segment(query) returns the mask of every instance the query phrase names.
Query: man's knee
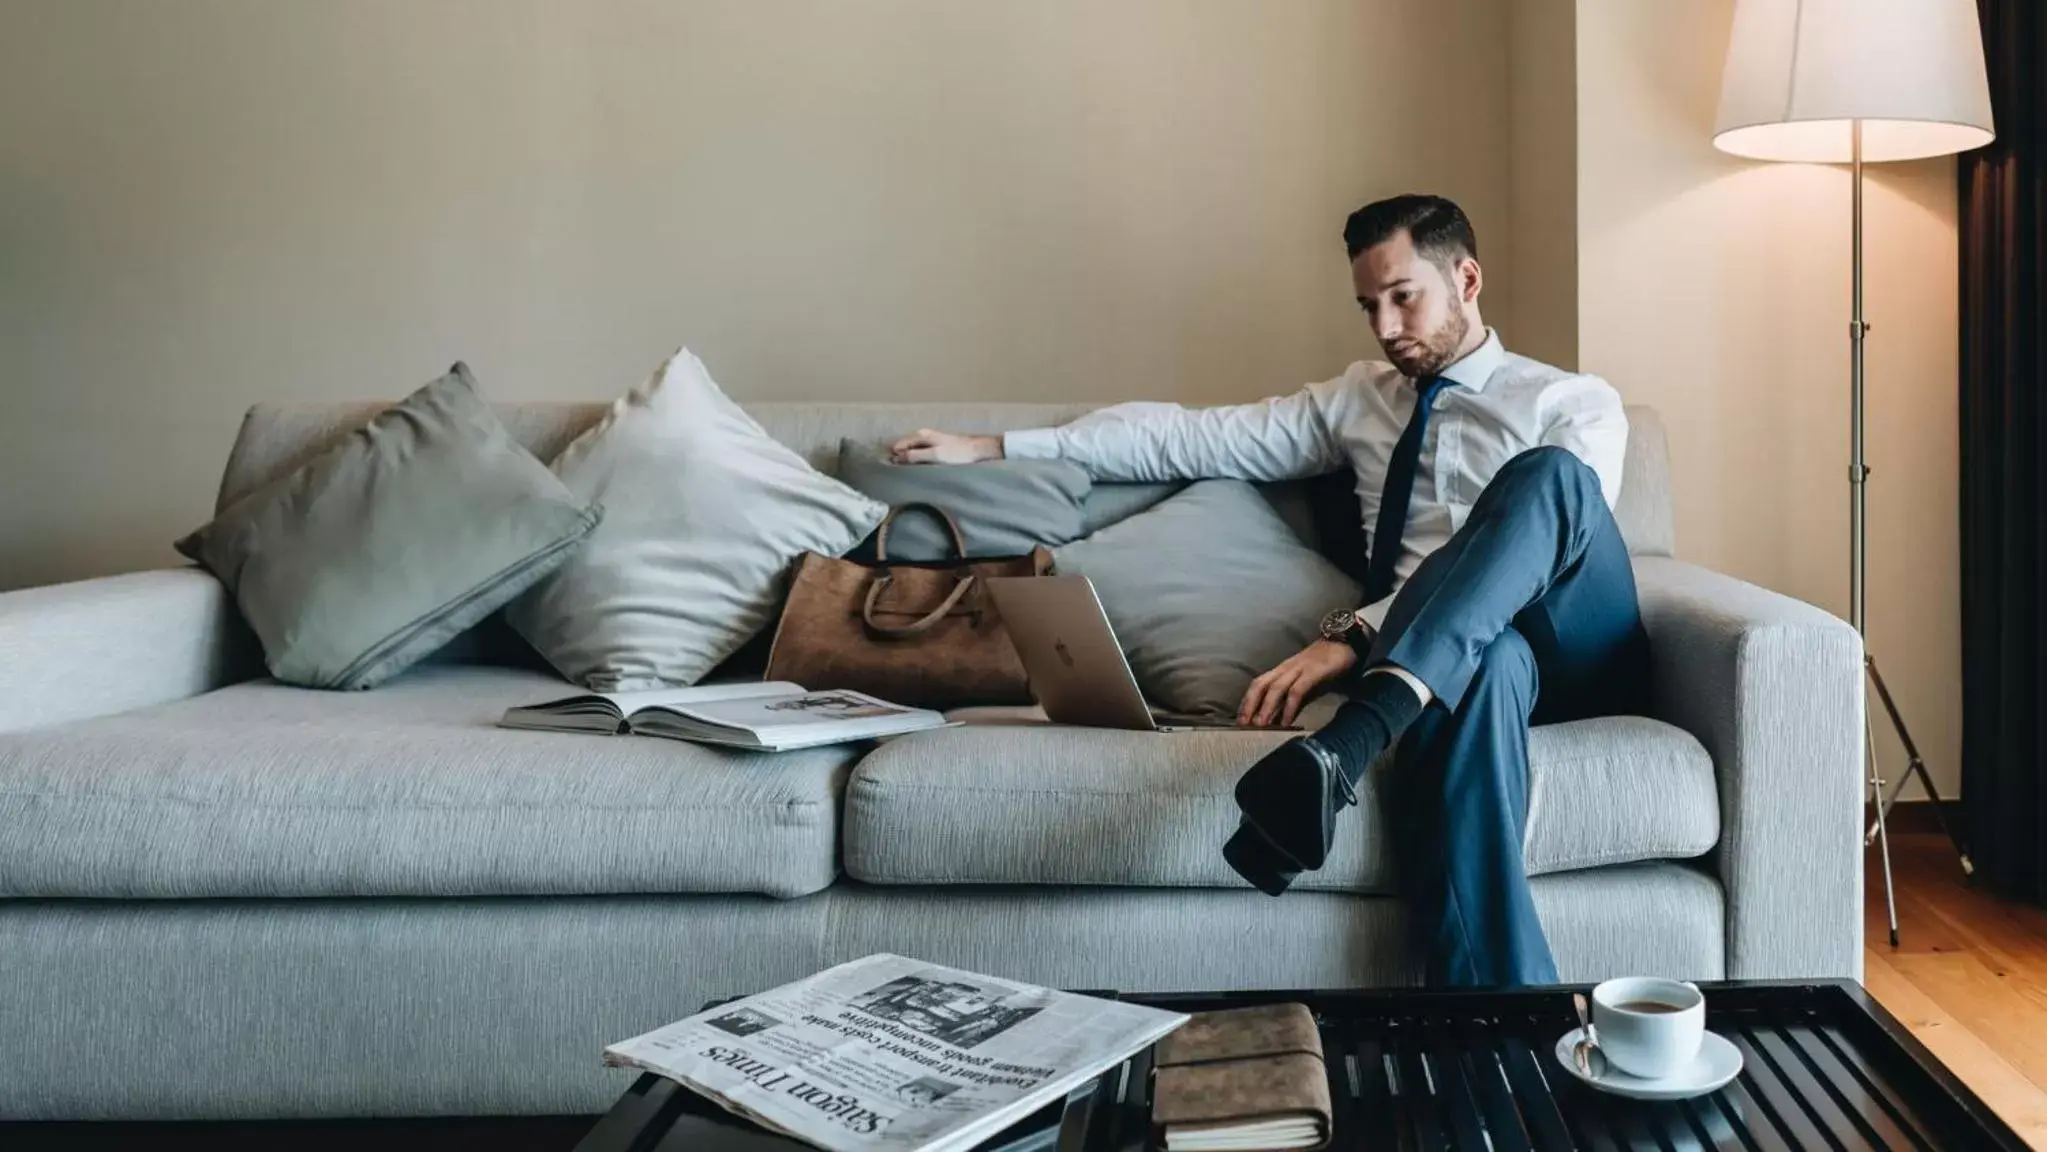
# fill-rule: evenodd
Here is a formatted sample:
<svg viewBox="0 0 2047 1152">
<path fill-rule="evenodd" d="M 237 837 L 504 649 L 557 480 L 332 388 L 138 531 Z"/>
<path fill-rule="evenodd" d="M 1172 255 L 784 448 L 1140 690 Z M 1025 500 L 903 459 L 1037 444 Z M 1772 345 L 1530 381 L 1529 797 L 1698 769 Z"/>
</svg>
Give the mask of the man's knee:
<svg viewBox="0 0 2047 1152">
<path fill-rule="evenodd" d="M 1524 451 L 1511 459 L 1498 473 L 1495 483 L 1506 483 L 1516 488 L 1559 492 L 1572 500 L 1604 502 L 1597 474 L 1576 455 L 1561 447 L 1546 445 Z"/>
</svg>

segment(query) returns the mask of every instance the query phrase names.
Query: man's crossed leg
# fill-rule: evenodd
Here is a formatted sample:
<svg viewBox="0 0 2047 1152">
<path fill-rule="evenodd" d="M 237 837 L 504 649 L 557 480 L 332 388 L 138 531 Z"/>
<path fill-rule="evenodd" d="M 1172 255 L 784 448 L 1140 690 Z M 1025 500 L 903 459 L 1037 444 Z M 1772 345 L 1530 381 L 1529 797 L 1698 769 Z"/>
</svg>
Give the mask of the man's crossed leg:
<svg viewBox="0 0 2047 1152">
<path fill-rule="evenodd" d="M 1640 711 L 1646 699 L 1647 650 L 1627 548 L 1591 469 L 1562 448 L 1542 447 L 1520 454 L 1502 468 L 1449 542 L 1429 556 L 1397 594 L 1349 701 L 1321 732 L 1283 744 L 1244 775 L 1235 792 L 1245 817 L 1224 853 L 1246 879 L 1276 896 L 1300 873 L 1321 868 L 1334 840 L 1337 813 L 1352 803 L 1362 774 L 1388 748 L 1395 749 L 1389 792 L 1402 880 L 1425 945 L 1430 983 L 1467 986 L 1554 983 L 1558 976 L 1531 898 L 1521 856 L 1528 797 L 1527 735 L 1530 724 Z"/>
</svg>

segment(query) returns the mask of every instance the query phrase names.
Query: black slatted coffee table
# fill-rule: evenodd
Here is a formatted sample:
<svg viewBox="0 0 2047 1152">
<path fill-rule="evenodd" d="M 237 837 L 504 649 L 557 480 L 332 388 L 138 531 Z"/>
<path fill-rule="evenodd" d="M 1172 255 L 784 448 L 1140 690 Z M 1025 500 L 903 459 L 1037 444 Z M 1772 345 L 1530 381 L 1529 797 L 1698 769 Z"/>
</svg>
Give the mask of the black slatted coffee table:
<svg viewBox="0 0 2047 1152">
<path fill-rule="evenodd" d="M 2025 1144 L 1864 991 L 1850 982 L 1706 985 L 1709 1025 L 1740 1047 L 1746 1066 L 1737 1080 L 1710 1096 L 1677 1103 L 1640 1103 L 1592 1092 L 1555 1065 L 1551 1052 L 1558 1037 L 1576 1024 L 1567 990 L 1488 992 L 1357 991 L 1134 995 L 1122 998 L 1188 1013 L 1295 999 L 1313 1008 L 1322 1029 L 1335 1113 L 1334 1149 L 1511 1152 L 1526 1149 L 2023 1149 Z M 661 1077 L 642 1076 L 578 1147 L 579 1152 L 765 1152 L 805 1146 L 758 1130 Z M 990 1152 L 1143 1152 L 1149 1141 L 1150 1053 L 1145 1051 L 982 1147 Z"/>
</svg>

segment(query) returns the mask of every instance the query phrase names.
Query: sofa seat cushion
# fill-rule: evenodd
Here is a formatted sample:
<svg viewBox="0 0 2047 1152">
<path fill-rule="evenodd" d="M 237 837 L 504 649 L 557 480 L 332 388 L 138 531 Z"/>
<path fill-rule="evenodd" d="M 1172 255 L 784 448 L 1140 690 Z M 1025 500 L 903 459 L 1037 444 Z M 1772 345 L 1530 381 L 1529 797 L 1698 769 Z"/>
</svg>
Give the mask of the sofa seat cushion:
<svg viewBox="0 0 2047 1152">
<path fill-rule="evenodd" d="M 822 890 L 835 879 L 837 808 L 856 749 L 844 747 L 766 756 L 659 739 L 524 732 L 494 727 L 504 708 L 573 692 L 548 673 L 495 667 L 432 666 L 414 670 L 368 693 L 335 695 L 256 680 L 165 706 L 82 722 L 0 735 L 0 897 L 132 898 L 757 893 L 786 897 Z"/>
<path fill-rule="evenodd" d="M 914 734 L 884 744 L 857 765 L 847 791 L 844 833 L 845 871 L 861 881 L 885 884 L 995 883 L 1210 887 L 1244 886 L 1219 853 L 1239 817 L 1231 792 L 1242 771 L 1285 736 L 1271 733 L 1201 731 L 1159 734 L 1055 726 L 1025 721 L 995 724 L 989 710 L 977 710 L 968 726 Z M 1639 860 L 1691 858 L 1711 850 L 1719 834 L 1718 800 L 1712 764 L 1701 744 L 1679 729 L 1647 718 L 1619 717 L 1539 727 L 1531 731 L 1531 800 L 1524 855 L 1531 876 Z M 1399 815 L 1384 810 L 1383 763 L 1360 790 L 1360 813 L 1345 813 L 1335 852 L 1323 870 L 1301 876 L 1294 888 L 1385 893 L 1396 891 L 1385 825 Z"/>
</svg>

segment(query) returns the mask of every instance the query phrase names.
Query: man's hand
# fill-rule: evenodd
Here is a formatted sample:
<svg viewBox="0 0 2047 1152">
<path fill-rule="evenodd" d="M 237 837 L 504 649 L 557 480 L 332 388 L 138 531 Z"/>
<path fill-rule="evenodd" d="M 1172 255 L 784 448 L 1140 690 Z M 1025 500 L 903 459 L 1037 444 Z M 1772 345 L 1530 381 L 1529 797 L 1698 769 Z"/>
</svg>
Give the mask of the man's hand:
<svg viewBox="0 0 2047 1152">
<path fill-rule="evenodd" d="M 1003 438 L 996 435 L 966 435 L 921 428 L 914 434 L 901 438 L 892 445 L 891 451 L 894 462 L 905 464 L 965 464 L 1004 458 Z"/>
<path fill-rule="evenodd" d="M 1242 726 L 1292 726 L 1305 702 L 1313 695 L 1357 664 L 1358 655 L 1350 645 L 1341 641 L 1320 639 L 1252 682 L 1240 706 L 1237 721 Z"/>
</svg>

